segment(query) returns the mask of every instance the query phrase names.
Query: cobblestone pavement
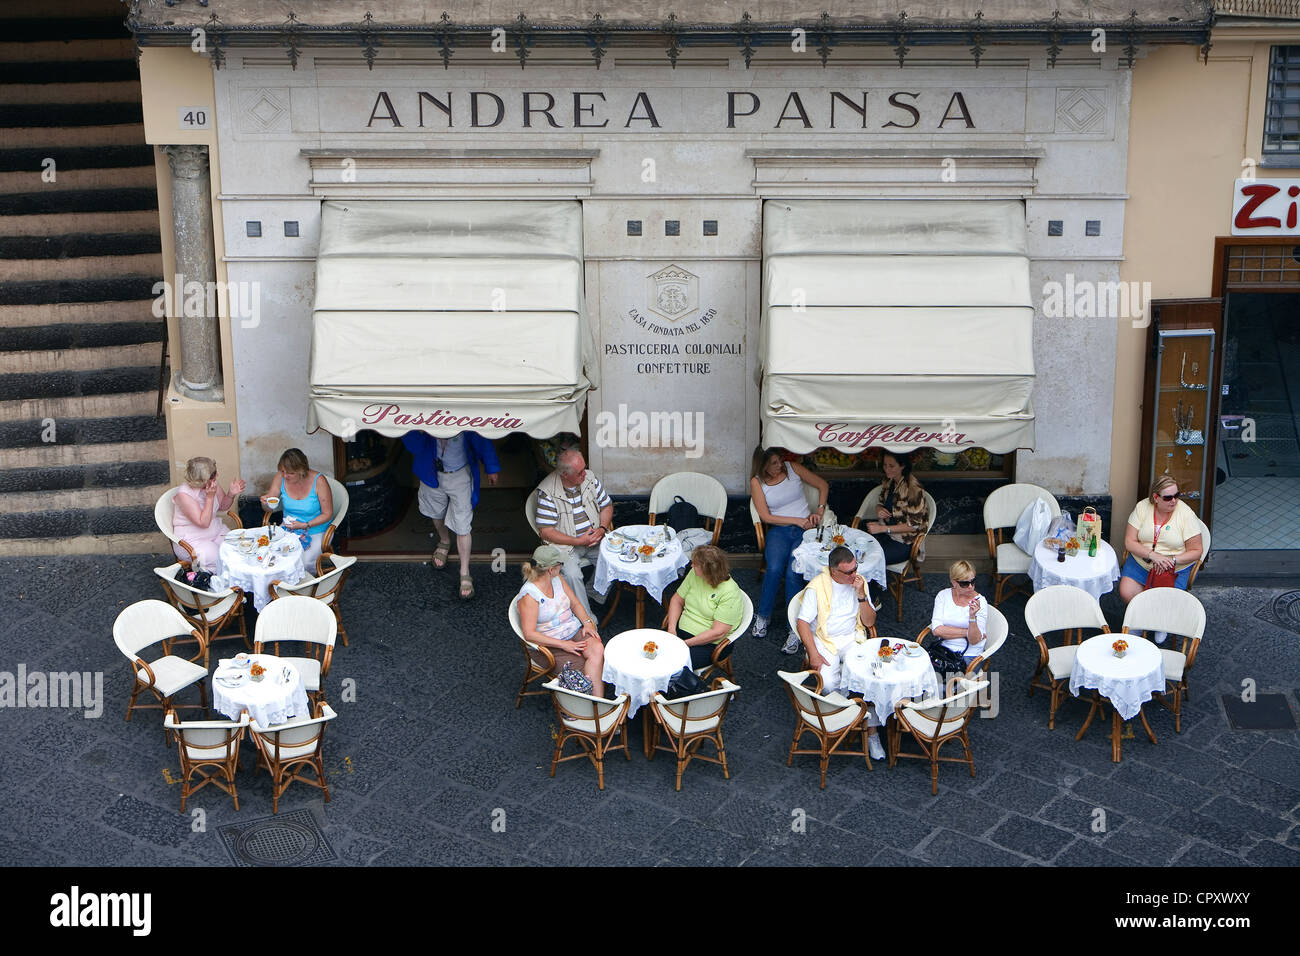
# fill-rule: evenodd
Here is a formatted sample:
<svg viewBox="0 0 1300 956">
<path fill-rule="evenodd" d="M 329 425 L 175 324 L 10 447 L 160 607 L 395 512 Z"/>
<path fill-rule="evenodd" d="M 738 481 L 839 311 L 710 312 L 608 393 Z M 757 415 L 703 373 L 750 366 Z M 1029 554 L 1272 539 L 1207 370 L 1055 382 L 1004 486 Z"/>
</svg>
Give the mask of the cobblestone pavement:
<svg viewBox="0 0 1300 956">
<path fill-rule="evenodd" d="M 1025 695 L 1037 653 L 1023 623 L 1024 596 L 1003 602 L 1012 635 L 993 663 L 999 679 L 998 715 L 971 724 L 977 777 L 956 764 L 941 767 L 938 796 L 930 796 L 928 766 L 917 760 L 869 773 L 860 758 L 833 759 L 823 792 L 813 756 L 785 766 L 794 716 L 775 672 L 794 661 L 777 653 L 786 626 L 776 622 L 765 642 L 743 637 L 736 652 L 739 693 L 725 720 L 730 781 L 712 764 L 692 764 L 677 794 L 670 760 L 640 755 L 640 720 L 632 727 L 633 760 L 610 759 L 603 793 L 588 762 L 566 763 L 548 777 L 554 715 L 549 700 L 535 696 L 514 709 L 523 656 L 506 620 L 506 605 L 519 586 L 517 566 L 498 574 L 476 565 L 477 599 L 459 602 L 454 572 L 416 563 L 357 564 L 343 603 L 352 646 L 338 648 L 325 690 L 339 714 L 325 736 L 330 803 L 310 787 L 290 787 L 279 810 L 310 812 L 340 864 L 453 864 L 984 865 L 1300 865 L 1300 733 L 1231 730 L 1220 698 L 1253 679 L 1259 693 L 1285 693 L 1294 712 L 1300 676 L 1300 635 L 1255 616 L 1282 591 L 1198 586 L 1209 620 L 1179 735 L 1168 710 L 1147 706 L 1159 742 L 1126 740 L 1122 764 L 1111 763 L 1107 732 L 1096 726 L 1082 742 L 1073 740 L 1087 707 L 1069 699 L 1049 732 L 1045 694 Z M 240 812 L 213 786 L 201 791 L 180 814 L 177 753 L 165 748 L 157 710 L 124 720 L 130 672 L 112 642 L 111 625 L 122 606 L 162 594 L 149 556 L 0 560 L 0 671 L 103 671 L 105 700 L 98 720 L 69 709 L 7 708 L 0 740 L 0 862 L 36 864 L 229 864 L 220 828 L 270 817 L 269 777 L 254 773 L 247 743 L 239 779 Z M 941 576 L 927 575 L 927 595 L 909 589 L 901 625 L 886 597 L 881 633 L 912 637 L 924 626 Z M 632 603 L 625 600 L 605 637 L 632 626 Z M 1110 594 L 1103 605 L 1115 630 L 1122 614 Z M 754 571 L 736 575 L 750 595 L 758 594 Z M 344 700 L 343 680 L 355 681 L 355 702 Z"/>
</svg>

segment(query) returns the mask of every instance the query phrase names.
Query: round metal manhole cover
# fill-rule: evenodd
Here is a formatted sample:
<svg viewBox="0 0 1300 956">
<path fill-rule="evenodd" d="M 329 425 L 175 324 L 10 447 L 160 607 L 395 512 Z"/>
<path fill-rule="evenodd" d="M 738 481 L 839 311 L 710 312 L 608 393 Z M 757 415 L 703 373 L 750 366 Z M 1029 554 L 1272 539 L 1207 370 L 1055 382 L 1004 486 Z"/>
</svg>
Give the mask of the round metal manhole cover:
<svg viewBox="0 0 1300 956">
<path fill-rule="evenodd" d="M 272 867 L 285 867 L 317 864 L 338 859 L 310 811 L 293 811 L 243 825 L 236 825 L 220 828 L 227 851 L 238 866 Z"/>
<path fill-rule="evenodd" d="M 277 866 L 294 865 L 305 860 L 318 847 L 318 838 L 309 828 L 291 821 L 277 822 L 246 830 L 236 841 L 234 850 L 253 864 Z"/>
<path fill-rule="evenodd" d="M 1277 619 L 1293 629 L 1300 630 L 1300 591 L 1290 591 L 1280 595 L 1273 601 L 1272 610 Z"/>
</svg>

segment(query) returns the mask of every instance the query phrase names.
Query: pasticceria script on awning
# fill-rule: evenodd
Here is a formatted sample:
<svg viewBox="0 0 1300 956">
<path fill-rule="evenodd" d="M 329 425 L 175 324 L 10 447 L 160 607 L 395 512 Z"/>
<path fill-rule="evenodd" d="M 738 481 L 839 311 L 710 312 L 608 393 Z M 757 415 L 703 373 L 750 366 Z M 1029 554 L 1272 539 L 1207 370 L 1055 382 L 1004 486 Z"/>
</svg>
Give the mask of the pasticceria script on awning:
<svg viewBox="0 0 1300 956">
<path fill-rule="evenodd" d="M 607 93 L 595 91 L 552 92 L 522 91 L 502 95 L 484 90 L 434 92 L 377 93 L 365 127 L 378 129 L 415 128 L 495 128 L 510 118 L 512 127 L 543 129 L 592 129 L 599 128 L 660 129 L 663 125 L 648 92 L 644 91 Z M 950 130 L 977 128 L 962 91 L 942 91 L 947 106 L 923 116 L 919 91 L 837 91 L 790 92 L 774 95 L 767 91 L 716 91 L 726 109 L 726 129 L 946 129 Z"/>
</svg>

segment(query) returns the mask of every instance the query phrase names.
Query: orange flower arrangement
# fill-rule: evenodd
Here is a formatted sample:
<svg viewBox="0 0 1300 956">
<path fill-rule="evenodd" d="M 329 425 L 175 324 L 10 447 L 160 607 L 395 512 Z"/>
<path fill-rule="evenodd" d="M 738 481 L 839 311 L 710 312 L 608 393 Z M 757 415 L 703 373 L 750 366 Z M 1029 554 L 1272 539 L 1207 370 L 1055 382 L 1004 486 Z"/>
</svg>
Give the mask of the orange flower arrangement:
<svg viewBox="0 0 1300 956">
<path fill-rule="evenodd" d="M 657 652 L 658 648 L 656 643 L 652 641 L 648 641 L 643 647 L 643 651 L 647 653 L 653 653 Z"/>
<path fill-rule="evenodd" d="M 264 547 L 269 545 L 270 541 L 269 536 L 263 535 L 257 539 L 257 543 L 258 547 Z"/>
<path fill-rule="evenodd" d="M 832 536 L 832 542 L 836 545 L 845 545 L 845 539 L 843 535 L 837 535 Z"/>
<path fill-rule="evenodd" d="M 1128 648 L 1128 642 L 1122 639 L 1118 639 L 1112 643 L 1113 650 L 1118 653 L 1124 653 Z"/>
<path fill-rule="evenodd" d="M 889 660 L 894 654 L 893 648 L 887 643 L 882 643 L 878 650 L 878 656 L 883 660 Z"/>
<path fill-rule="evenodd" d="M 644 544 L 638 548 L 639 553 L 646 555 L 650 555 L 655 552 L 655 548 L 652 545 Z"/>
<path fill-rule="evenodd" d="M 266 669 L 258 663 L 254 662 L 250 667 L 249 671 L 251 679 L 256 680 L 261 680 L 266 672 Z"/>
</svg>

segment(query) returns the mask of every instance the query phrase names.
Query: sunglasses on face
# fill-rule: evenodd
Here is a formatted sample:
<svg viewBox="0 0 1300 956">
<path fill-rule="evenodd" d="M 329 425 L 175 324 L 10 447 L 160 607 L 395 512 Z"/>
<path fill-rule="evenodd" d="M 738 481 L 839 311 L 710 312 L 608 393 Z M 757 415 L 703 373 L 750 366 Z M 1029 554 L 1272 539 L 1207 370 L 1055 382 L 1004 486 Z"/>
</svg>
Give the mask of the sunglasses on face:
<svg viewBox="0 0 1300 956">
<path fill-rule="evenodd" d="M 1162 495 L 1157 496 L 1163 501 L 1168 502 L 1176 500 L 1181 497 L 1181 492 L 1176 492 L 1172 494 Z"/>
<path fill-rule="evenodd" d="M 959 587 L 964 588 L 973 587 L 975 582 L 974 579 L 963 581 L 955 581 L 954 584 Z"/>
</svg>

